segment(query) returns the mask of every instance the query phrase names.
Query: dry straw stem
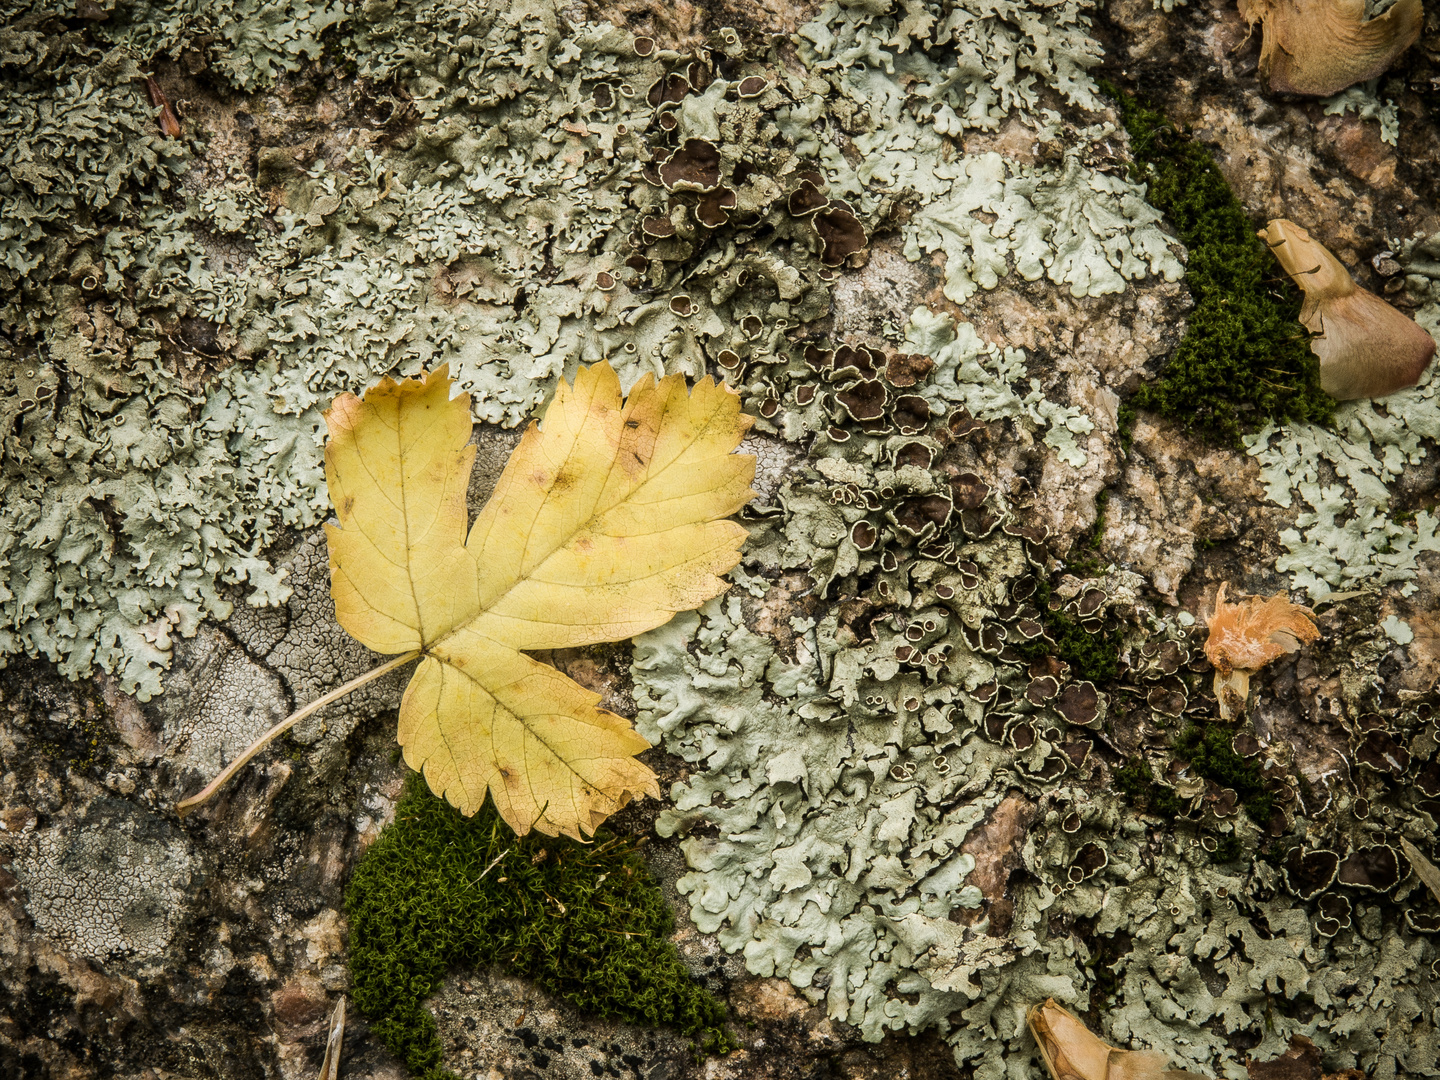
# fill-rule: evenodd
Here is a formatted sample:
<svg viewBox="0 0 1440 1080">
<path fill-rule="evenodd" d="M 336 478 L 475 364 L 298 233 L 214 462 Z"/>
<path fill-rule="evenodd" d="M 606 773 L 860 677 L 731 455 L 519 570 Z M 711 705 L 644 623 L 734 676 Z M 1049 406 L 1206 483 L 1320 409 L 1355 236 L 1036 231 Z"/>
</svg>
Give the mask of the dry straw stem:
<svg viewBox="0 0 1440 1080">
<path fill-rule="evenodd" d="M 1251 596 L 1232 604 L 1225 599 L 1228 582 L 1222 582 L 1217 590 L 1214 611 L 1208 622 L 1209 636 L 1205 645 L 1205 654 L 1215 668 L 1214 685 L 1222 718 L 1228 720 L 1243 714 L 1248 696 L 1250 675 L 1282 655 L 1295 652 L 1304 644 L 1318 639 L 1320 635 L 1308 608 L 1291 603 L 1283 593 L 1267 598 Z"/>
<path fill-rule="evenodd" d="M 330 1018 L 328 1039 L 320 1073 L 320 1080 L 339 1080 L 346 1019 L 346 998 L 342 994 Z"/>
<path fill-rule="evenodd" d="M 508 463 L 491 500 L 467 530 L 466 490 L 475 455 L 468 394 L 452 398 L 447 368 L 397 383 L 387 378 L 361 398 L 342 393 L 327 412 L 326 481 L 339 524 L 326 525 L 336 619 L 361 645 L 400 658 L 324 698 L 329 700 L 416 656 L 421 660 L 401 702 L 398 737 L 408 763 L 423 774 L 432 790 L 470 816 L 490 797 L 513 830 L 581 838 L 638 795 L 660 796 L 655 774 L 634 756 L 650 747 L 625 718 L 597 707 L 600 697 L 528 652 L 586 646 L 641 634 L 723 592 L 747 532 L 728 518 L 753 497 L 754 457 L 733 453 L 752 421 L 740 412 L 738 395 L 706 378 L 689 391 L 682 376 L 640 378 L 623 402 L 616 372 L 604 363 L 579 371 L 573 386 L 561 383 L 541 425 L 532 423 Z M 182 808 L 197 806 L 264 743 L 300 718 L 297 713 Z"/>
<path fill-rule="evenodd" d="M 1301 227 L 1285 219 L 1275 219 L 1259 235 L 1305 295 L 1299 321 L 1315 335 L 1310 347 L 1319 359 L 1322 389 L 1339 400 L 1382 397 L 1417 383 L 1435 353 L 1436 343 L 1427 331 L 1380 298 L 1356 285 L 1350 274 L 1333 254 Z"/>
<path fill-rule="evenodd" d="M 1440 902 L 1440 870 L 1410 841 L 1402 836 L 1398 842 L 1416 874 L 1429 889 L 1436 900 Z"/>
<path fill-rule="evenodd" d="M 1365 22 L 1365 0 L 1239 0 L 1239 12 L 1253 26 L 1256 21 L 1263 23 L 1259 72 L 1273 91 L 1326 96 L 1382 74 L 1419 37 L 1424 19 L 1421 0 L 1400 0 L 1381 16 Z"/>
<path fill-rule="evenodd" d="M 1110 1046 L 1089 1030 L 1081 1021 L 1050 998 L 1043 1003 L 1032 1007 L 1027 1014 L 1027 1023 L 1047 1068 L 1053 1080 L 1188 1080 L 1207 1080 L 1197 1074 L 1167 1068 L 1167 1055 L 1153 1051 L 1129 1051 Z"/>
<path fill-rule="evenodd" d="M 307 717 L 362 686 L 418 658 L 420 654 L 417 650 L 398 657 L 346 683 L 293 713 L 269 729 L 197 794 L 176 804 L 177 813 L 182 818 L 206 802 L 232 777 L 271 742 Z"/>
</svg>

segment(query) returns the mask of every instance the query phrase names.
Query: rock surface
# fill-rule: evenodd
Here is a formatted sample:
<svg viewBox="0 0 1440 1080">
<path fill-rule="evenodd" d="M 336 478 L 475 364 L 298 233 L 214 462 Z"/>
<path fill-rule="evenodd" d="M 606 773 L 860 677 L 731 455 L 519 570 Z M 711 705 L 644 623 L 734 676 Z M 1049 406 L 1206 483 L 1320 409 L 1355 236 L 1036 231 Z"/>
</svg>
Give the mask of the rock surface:
<svg viewBox="0 0 1440 1080">
<path fill-rule="evenodd" d="M 394 714 L 408 672 L 400 672 L 317 714 L 253 763 L 205 810 L 181 822 L 172 807 L 279 718 L 378 662 L 334 624 L 322 531 L 291 527 L 266 552 L 291 589 L 282 604 L 255 608 L 241 585 L 223 587 L 235 613 L 176 638 L 162 694 L 142 702 L 108 674 L 68 680 L 47 660 L 13 656 L 0 674 L 0 1068 L 6 1076 L 164 1080 L 317 1076 L 332 1006 L 349 988 L 343 894 L 351 869 L 391 818 L 406 772 L 393 746 Z M 833 308 L 816 326 L 836 339 L 893 346 L 917 305 L 957 318 L 990 345 L 1024 348 L 1043 399 L 1092 418 L 1075 466 L 1018 419 L 994 419 L 947 460 L 986 476 L 1028 522 L 1049 528 L 1051 569 L 1082 558 L 1113 566 L 1155 618 L 1204 620 L 1217 586 L 1269 595 L 1291 585 L 1277 563 L 1304 508 L 1277 506 L 1255 457 L 1142 412 L 1122 447 L 1120 401 L 1157 372 L 1178 341 L 1191 303 L 1184 283 L 1147 276 L 1114 295 L 1078 296 L 1048 280 L 1008 279 L 961 302 L 947 299 L 944 258 L 909 258 L 894 220 L 833 288 Z M 1406 305 L 1393 257 L 1401 239 L 1440 232 L 1439 34 L 1432 27 L 1377 91 L 1398 107 L 1398 145 L 1383 141 L 1381 122 L 1268 93 L 1254 78 L 1258 46 L 1231 3 L 1209 0 L 1162 11 L 1146 0 L 1117 0 L 1093 16 L 1108 78 L 1141 90 L 1206 143 L 1250 215 L 1329 223 L 1331 247 L 1362 285 Z M 452 971 L 433 1001 L 449 1067 L 467 1078 L 529 1078 L 972 1077 L 940 1034 L 893 1031 L 876 1044 L 789 979 L 759 977 L 692 919 L 682 834 L 655 833 L 660 806 L 631 805 L 612 826 L 648 838 L 647 857 L 676 909 L 675 944 L 698 980 L 728 1003 L 739 1050 L 701 1062 L 675 1032 L 632 1028 L 582 1014 L 535 985 L 496 969 Z M 1287 752 L 1309 802 L 1347 810 L 1357 801 L 1356 701 L 1394 710 L 1423 698 L 1440 678 L 1440 578 L 1433 554 L 1421 554 L 1412 589 L 1393 584 L 1321 607 L 1322 643 L 1257 675 L 1256 735 Z M 252 176 L 283 161 L 342 160 L 380 91 L 332 55 L 297 63 L 269 90 L 219 89 L 197 53 L 155 59 L 157 74 L 211 139 L 185 183 L 217 189 L 235 162 Z M 1057 806 L 1017 786 L 981 818 L 957 850 L 974 859 L 975 903 L 952 912 L 951 923 L 1004 938 L 1034 855 L 1025 848 Z M 800 3 L 592 3 L 589 16 L 654 36 L 665 48 L 693 48 L 727 25 L 750 37 L 795 33 L 815 12 Z M 770 573 L 765 590 L 735 591 L 743 625 L 795 661 L 808 629 L 854 598 L 822 595 L 801 568 Z M 545 657 L 627 717 L 637 712 L 629 644 Z M 1083 780 L 1094 788 L 1168 733 L 1119 697 Z M 758 455 L 757 504 L 779 511 L 804 449 L 762 430 L 743 448 Z M 407 1075 L 352 1009 L 340 1074 L 348 1080 L 396 1080 Z M 962 149 L 1034 164 L 1053 152 L 1030 128 L 1010 123 L 966 134 Z M 1251 1077 L 1317 1076 L 1348 1064 L 1277 1036 Z M 1433 508 L 1438 454 L 1433 446 L 1391 485 L 1395 517 Z M 517 432 L 479 423 L 471 514 L 487 499 Z M 1054 915 L 1050 932 L 1101 963 L 1117 962 L 1095 934 L 1099 908 L 1088 916 Z M 1207 1022 L 1206 1037 L 1230 1049 L 1230 1078 L 1262 1038 L 1233 1014 Z M 656 748 L 646 756 L 667 791 L 701 775 L 702 765 Z M 1373 1076 L 1436 1075 L 1393 1048 L 1362 1063 Z M 366 128 L 365 146 L 382 149 L 418 124 L 403 108 L 394 124 Z M 1356 932 L 1379 948 L 1382 903 L 1356 900 Z M 1225 981 L 1215 964 L 1196 964 L 1187 994 L 1219 998 Z M 1428 902 L 1418 888 L 1382 906 L 1386 926 Z M 214 264 L 247 265 L 246 245 L 211 237 Z M 1076 109 L 1047 88 L 1046 104 L 1089 122 L 1115 117 Z M 1433 974 L 1428 996 L 1405 1005 L 1404 1023 L 1436 1007 Z M 1145 841 L 1154 853 L 1176 839 L 1156 828 Z M 1114 133 L 1106 151 L 1124 165 L 1124 135 Z M 237 359 L 233 339 L 213 364 L 219 370 Z M 1392 615 L 1413 635 L 1380 633 Z M 1011 1057 L 1012 1076 L 1040 1074 Z M 1253 999 L 1281 992 L 1273 975 Z M 1411 752 L 1434 754 L 1419 733 Z"/>
</svg>

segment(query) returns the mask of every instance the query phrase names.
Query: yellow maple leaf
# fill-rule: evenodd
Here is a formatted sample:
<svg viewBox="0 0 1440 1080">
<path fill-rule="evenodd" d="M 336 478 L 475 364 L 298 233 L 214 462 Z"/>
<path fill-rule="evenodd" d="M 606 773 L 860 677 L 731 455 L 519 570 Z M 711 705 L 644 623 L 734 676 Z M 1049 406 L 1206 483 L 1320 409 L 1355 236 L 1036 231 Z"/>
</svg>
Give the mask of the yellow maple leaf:
<svg viewBox="0 0 1440 1080">
<path fill-rule="evenodd" d="M 531 423 L 468 535 L 465 493 L 474 458 L 468 394 L 452 398 L 446 369 L 399 383 L 386 379 L 362 398 L 341 394 L 327 413 L 326 477 L 339 524 L 326 526 L 337 621 L 356 639 L 376 652 L 403 655 L 362 679 L 421 658 L 401 703 L 398 736 L 408 763 L 465 815 L 477 812 L 489 791 L 501 816 L 517 831 L 582 836 L 638 794 L 660 795 L 653 772 L 633 757 L 649 745 L 624 718 L 596 707 L 600 697 L 524 651 L 574 647 L 623 639 L 653 628 L 727 589 L 722 575 L 736 564 L 746 531 L 727 518 L 753 497 L 754 457 L 733 453 L 749 424 L 734 393 L 706 378 L 688 393 L 682 376 L 639 380 L 622 403 L 618 378 L 604 362 L 581 371 L 572 387 L 562 383 L 540 426 Z M 193 808 L 249 758 L 261 742 L 181 809 Z M 361 683 L 358 679 L 306 708 L 304 715 Z M 298 713 L 267 733 L 267 740 L 302 717 Z"/>
</svg>

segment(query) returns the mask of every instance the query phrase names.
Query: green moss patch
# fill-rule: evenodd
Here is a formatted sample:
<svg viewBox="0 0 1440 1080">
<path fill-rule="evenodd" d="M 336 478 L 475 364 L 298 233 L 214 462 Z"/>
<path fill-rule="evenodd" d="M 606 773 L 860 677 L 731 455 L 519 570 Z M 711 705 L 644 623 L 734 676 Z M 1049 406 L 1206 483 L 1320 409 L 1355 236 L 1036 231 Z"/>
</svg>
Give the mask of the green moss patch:
<svg viewBox="0 0 1440 1080">
<path fill-rule="evenodd" d="M 1220 725 L 1204 725 L 1192 724 L 1182 732 L 1173 745 L 1176 755 L 1189 762 L 1195 774 L 1236 792 L 1247 815 L 1262 828 L 1268 824 L 1274 808 L 1273 796 L 1268 789 L 1262 769 L 1257 761 L 1243 758 L 1234 751 L 1232 744 L 1233 729 Z"/>
<path fill-rule="evenodd" d="M 693 1039 L 701 1051 L 724 1053 L 736 1045 L 724 1027 L 724 1005 L 695 982 L 671 942 L 674 916 L 632 840 L 597 833 L 590 845 L 536 835 L 518 839 L 497 815 L 490 800 L 471 820 L 431 794 L 417 775 L 410 777 L 394 818 L 357 867 L 346 894 L 353 1001 L 373 1020 L 373 1032 L 419 1077 L 435 1080 L 453 1075 L 442 1067 L 442 1048 L 435 1020 L 422 1002 L 438 988 L 448 969 L 494 964 L 527 977 L 578 1008 L 631 1024 L 673 1026 Z"/>
<path fill-rule="evenodd" d="M 1190 254 L 1185 277 L 1196 307 L 1187 316 L 1184 338 L 1156 381 L 1142 387 L 1130 403 L 1154 411 L 1218 440 L 1237 443 L 1241 432 L 1269 420 L 1327 422 L 1336 403 L 1320 389 L 1318 362 L 1298 318 L 1302 298 L 1256 234 L 1258 223 L 1251 220 L 1216 166 L 1209 150 L 1137 97 L 1102 82 L 1102 89 L 1115 99 L 1131 141 L 1133 179 L 1149 184 L 1149 201 L 1163 212 Z"/>
<path fill-rule="evenodd" d="M 1047 655 L 1052 655 L 1070 664 L 1072 677 L 1103 684 L 1115 680 L 1119 673 L 1119 656 L 1122 643 L 1118 632 L 1108 628 L 1098 633 L 1090 633 L 1074 618 L 1061 610 L 1051 610 L 1049 604 L 1053 589 L 1047 581 L 1041 580 L 1032 602 L 1040 609 L 1046 635 L 1017 645 L 1015 650 L 1027 661 L 1033 661 Z M 1102 519 L 1097 522 L 1097 530 L 1104 526 Z M 1103 503 L 1098 511 L 1103 515 Z M 1077 547 L 1086 542 L 1083 537 Z"/>
<path fill-rule="evenodd" d="M 1112 773 L 1115 788 L 1126 796 L 1131 804 L 1165 818 L 1176 818 L 1184 812 L 1184 805 L 1173 790 L 1156 782 L 1149 766 L 1142 758 L 1135 757 Z"/>
</svg>

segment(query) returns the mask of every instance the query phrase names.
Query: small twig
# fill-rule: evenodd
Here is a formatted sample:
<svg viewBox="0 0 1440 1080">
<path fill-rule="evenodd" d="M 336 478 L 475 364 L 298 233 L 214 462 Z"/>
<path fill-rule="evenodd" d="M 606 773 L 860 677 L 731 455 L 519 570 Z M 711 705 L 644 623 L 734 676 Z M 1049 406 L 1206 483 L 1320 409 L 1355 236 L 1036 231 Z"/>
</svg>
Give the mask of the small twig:
<svg viewBox="0 0 1440 1080">
<path fill-rule="evenodd" d="M 497 855 L 477 877 L 472 881 L 466 883 L 466 887 L 472 887 L 476 885 L 507 855 L 514 849 L 510 848 Z"/>
<path fill-rule="evenodd" d="M 267 731 L 199 793 L 176 804 L 176 811 L 182 818 L 207 801 L 238 771 L 272 741 L 303 719 L 350 692 L 419 657 L 421 651 L 415 650 L 399 657 L 354 679 L 297 711 Z"/>
</svg>

